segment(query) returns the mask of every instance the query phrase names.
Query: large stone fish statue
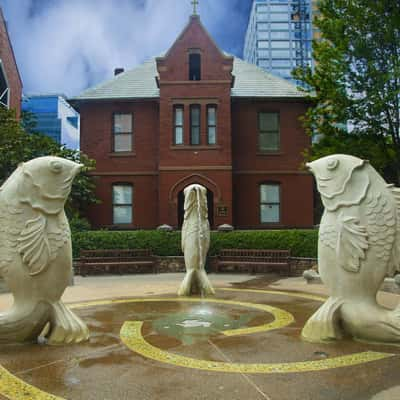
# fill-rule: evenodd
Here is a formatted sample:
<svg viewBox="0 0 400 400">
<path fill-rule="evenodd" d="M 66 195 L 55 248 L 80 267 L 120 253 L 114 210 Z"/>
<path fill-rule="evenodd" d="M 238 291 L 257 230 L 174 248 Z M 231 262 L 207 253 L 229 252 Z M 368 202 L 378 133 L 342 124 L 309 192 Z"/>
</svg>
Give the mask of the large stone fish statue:
<svg viewBox="0 0 400 400">
<path fill-rule="evenodd" d="M 46 326 L 49 344 L 75 343 L 88 339 L 89 331 L 85 324 L 64 305 L 60 299 L 72 276 L 72 256 L 70 230 L 64 210 L 64 204 L 70 192 L 73 179 L 80 170 L 82 165 L 57 157 L 40 157 L 19 165 L 18 167 L 0 189 L 0 273 L 14 297 L 14 304 L 9 311 L 0 315 L 0 342 L 20 342 L 36 340 Z"/>
<path fill-rule="evenodd" d="M 330 297 L 308 321 L 302 330 L 302 338 L 312 342 L 320 342 L 338 339 L 345 335 L 362 340 L 387 343 L 400 342 L 400 306 L 393 310 L 386 309 L 378 304 L 376 298 L 377 292 L 386 276 L 391 275 L 400 270 L 400 190 L 392 185 L 388 185 L 367 161 L 348 155 L 331 155 L 312 162 L 307 165 L 315 176 L 318 188 L 325 210 L 320 224 L 318 250 L 320 276 L 330 290 Z"/>
<path fill-rule="evenodd" d="M 184 254 L 185 264 L 187 273 L 178 291 L 178 295 L 183 296 L 189 296 L 193 294 L 212 295 L 215 293 L 205 271 L 205 264 L 210 242 L 210 230 L 208 218 L 207 197 L 207 190 L 202 185 L 194 184 L 185 188 L 184 193 L 185 198 L 184 207 L 184 222 L 182 228 L 182 250 Z"/>
</svg>

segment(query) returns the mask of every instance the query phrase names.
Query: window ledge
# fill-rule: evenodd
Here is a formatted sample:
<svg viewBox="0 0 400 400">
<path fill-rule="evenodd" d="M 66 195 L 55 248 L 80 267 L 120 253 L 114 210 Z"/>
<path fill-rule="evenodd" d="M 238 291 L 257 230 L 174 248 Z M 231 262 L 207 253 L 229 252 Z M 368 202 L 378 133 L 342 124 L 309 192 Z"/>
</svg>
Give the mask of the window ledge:
<svg viewBox="0 0 400 400">
<path fill-rule="evenodd" d="M 110 154 L 109 152 L 109 157 L 134 157 L 136 156 L 136 152 L 111 152 Z"/>
<path fill-rule="evenodd" d="M 259 156 L 283 156 L 285 153 L 278 151 L 276 152 L 257 152 L 256 155 Z"/>
<path fill-rule="evenodd" d="M 265 223 L 261 222 L 260 225 L 264 228 L 285 228 L 285 224 L 284 226 L 281 222 L 277 223 Z"/>
<path fill-rule="evenodd" d="M 195 151 L 202 150 L 200 151 L 207 150 L 217 150 L 221 149 L 221 146 L 219 145 L 189 145 L 191 146 L 185 145 L 174 145 L 170 146 L 171 151 L 172 150 L 178 150 Z"/>
</svg>

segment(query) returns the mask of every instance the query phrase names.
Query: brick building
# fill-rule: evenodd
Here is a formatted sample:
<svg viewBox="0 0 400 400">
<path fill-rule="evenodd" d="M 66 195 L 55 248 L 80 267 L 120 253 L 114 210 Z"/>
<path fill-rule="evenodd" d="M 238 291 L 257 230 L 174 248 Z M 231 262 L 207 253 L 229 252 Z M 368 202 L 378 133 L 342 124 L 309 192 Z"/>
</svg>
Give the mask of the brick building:
<svg viewBox="0 0 400 400">
<path fill-rule="evenodd" d="M 0 106 L 4 106 L 15 110 L 17 118 L 20 118 L 21 108 L 22 86 L 22 81 L 19 73 L 10 39 L 7 30 L 7 26 L 1 7 L 0 8 Z"/>
<path fill-rule="evenodd" d="M 301 127 L 299 119 L 308 106 L 303 95 L 291 83 L 273 76 L 250 64 L 224 53 L 218 48 L 201 23 L 198 15 L 193 15 L 182 33 L 164 56 L 153 59 L 130 71 L 116 70 L 117 75 L 111 80 L 86 91 L 70 101 L 81 113 L 81 150 L 97 161 L 97 195 L 102 201 L 90 209 L 89 217 L 94 227 L 148 229 L 167 224 L 177 227 L 182 223 L 183 189 L 189 184 L 198 183 L 208 188 L 209 220 L 214 228 L 222 224 L 230 224 L 237 228 L 256 228 L 311 227 L 313 223 L 313 202 L 312 177 L 299 169 L 302 159 L 301 152 L 311 143 Z"/>
</svg>

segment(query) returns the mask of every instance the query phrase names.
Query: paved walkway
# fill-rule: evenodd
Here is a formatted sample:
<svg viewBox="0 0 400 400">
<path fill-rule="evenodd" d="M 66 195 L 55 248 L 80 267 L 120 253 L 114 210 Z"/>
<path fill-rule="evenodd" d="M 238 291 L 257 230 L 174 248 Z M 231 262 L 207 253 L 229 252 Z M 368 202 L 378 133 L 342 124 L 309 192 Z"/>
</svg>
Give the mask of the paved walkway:
<svg viewBox="0 0 400 400">
<path fill-rule="evenodd" d="M 176 292 L 184 276 L 184 273 L 172 273 L 168 274 L 149 274 L 114 276 L 75 277 L 73 286 L 67 288 L 63 297 L 64 302 L 69 303 L 101 299 L 106 299 L 124 297 L 137 297 L 155 295 L 172 294 Z M 324 295 L 327 296 L 327 290 L 324 284 L 309 284 L 301 277 L 279 279 L 268 286 L 272 289 L 295 291 Z M 245 274 L 209 274 L 210 279 L 215 288 L 225 287 L 250 281 L 257 281 L 257 276 Z M 380 291 L 378 294 L 378 301 L 385 306 L 392 308 L 399 304 L 400 300 L 400 296 L 396 294 Z M 12 294 L 0 294 L 0 311 L 7 309 L 12 303 Z"/>
<path fill-rule="evenodd" d="M 171 274 L 87 277 L 76 277 L 74 286 L 67 288 L 63 298 L 66 303 L 121 298 L 120 302 L 111 305 L 105 301 L 95 307 L 77 309 L 78 314 L 87 322 L 91 330 L 91 341 L 77 345 L 44 348 L 37 344 L 0 346 L 0 364 L 14 375 L 7 376 L 0 371 L 0 399 L 22 400 L 26 398 L 55 399 L 41 392 L 40 397 L 28 397 L 32 387 L 25 386 L 25 382 L 48 393 L 56 393 L 69 400 L 114 400 L 139 398 L 143 400 L 171 399 L 184 400 L 241 400 L 247 397 L 256 400 L 398 400 L 400 396 L 399 356 L 392 357 L 391 353 L 400 354 L 397 348 L 376 346 L 345 340 L 327 345 L 310 344 L 299 340 L 300 331 L 306 320 L 320 305 L 320 301 L 300 294 L 309 293 L 326 296 L 326 288 L 321 284 L 307 284 L 302 277 L 281 279 L 271 276 L 235 274 L 210 274 L 210 280 L 218 291 L 216 299 L 208 303 L 198 298 L 193 304 L 184 299 L 166 300 L 174 297 L 184 274 Z M 271 319 L 269 314 L 251 307 L 255 304 L 259 307 L 275 306 L 275 312 L 296 316 L 291 324 L 263 333 L 257 333 L 259 325 L 267 329 Z M 330 365 L 329 370 L 324 367 L 342 356 L 370 357 L 370 350 L 386 352 L 390 357 L 344 367 L 348 361 L 343 361 L 343 365 Z M 122 328 L 126 321 L 145 321 L 141 336 L 132 338 L 130 330 L 122 343 Z M 378 296 L 381 303 L 392 308 L 400 302 L 400 295 L 380 292 Z M 12 303 L 12 294 L 0 294 L 0 311 L 8 308 Z M 215 335 L 214 327 L 225 332 L 229 325 L 240 332 L 230 336 Z M 296 368 L 292 374 L 276 374 L 274 368 Z M 11 397 L 1 397 L 11 385 L 15 385 Z M 255 373 L 252 369 L 272 369 L 274 373 Z M 232 365 L 240 367 L 239 373 L 228 372 Z M 313 363 L 321 366 L 314 370 L 306 370 Z M 127 298 L 141 298 L 134 303 L 127 303 Z M 222 365 L 228 371 L 224 372 L 213 371 Z M 200 323 L 204 324 L 196 328 L 189 323 Z"/>
<path fill-rule="evenodd" d="M 155 295 L 171 294 L 176 293 L 185 273 L 171 273 L 169 274 L 148 274 L 117 276 L 75 277 L 73 286 L 67 288 L 63 297 L 63 301 L 67 303 L 72 303 L 80 301 L 84 301 L 125 297 L 137 297 Z M 240 274 L 209 274 L 210 279 L 215 288 L 228 286 L 232 284 L 248 281 L 254 279 L 254 275 Z M 5 294 L 0 294 L 0 311 L 6 309 L 12 305 L 12 295 L 7 293 Z"/>
</svg>

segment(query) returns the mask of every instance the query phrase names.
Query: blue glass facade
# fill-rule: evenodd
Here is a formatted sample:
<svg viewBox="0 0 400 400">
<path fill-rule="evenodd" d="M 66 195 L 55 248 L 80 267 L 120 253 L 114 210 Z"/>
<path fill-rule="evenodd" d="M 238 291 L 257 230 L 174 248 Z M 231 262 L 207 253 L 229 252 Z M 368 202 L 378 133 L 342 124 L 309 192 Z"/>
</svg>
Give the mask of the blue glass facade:
<svg viewBox="0 0 400 400">
<path fill-rule="evenodd" d="M 291 73 L 292 69 L 299 66 L 312 65 L 312 46 L 313 30 L 311 25 L 312 17 L 312 0 L 254 0 L 246 36 L 244 50 L 244 59 L 248 62 L 255 64 L 267 71 L 286 79 L 291 80 Z"/>
<path fill-rule="evenodd" d="M 22 105 L 22 111 L 28 111 L 34 114 L 36 119 L 36 124 L 35 131 L 45 134 L 54 139 L 58 143 L 67 145 L 67 147 L 76 149 L 79 148 L 79 115 L 66 101 L 64 96 L 58 95 L 39 95 L 37 96 L 27 96 L 23 98 Z"/>
</svg>

